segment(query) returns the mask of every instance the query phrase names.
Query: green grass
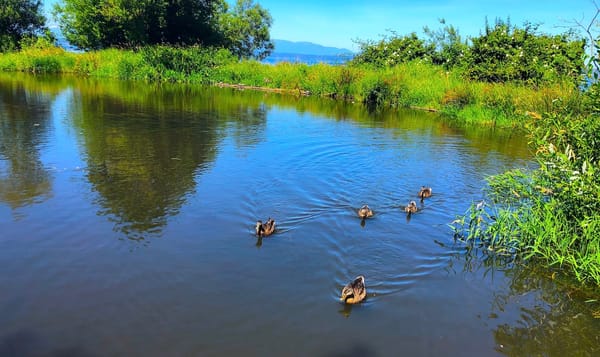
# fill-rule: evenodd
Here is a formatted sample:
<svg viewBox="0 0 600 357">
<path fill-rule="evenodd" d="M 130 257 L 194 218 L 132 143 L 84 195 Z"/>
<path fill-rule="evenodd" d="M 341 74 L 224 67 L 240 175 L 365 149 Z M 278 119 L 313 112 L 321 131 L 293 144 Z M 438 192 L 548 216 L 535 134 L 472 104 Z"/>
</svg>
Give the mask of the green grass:
<svg viewBox="0 0 600 357">
<path fill-rule="evenodd" d="M 579 91 L 567 82 L 535 88 L 509 83 L 488 83 L 467 81 L 459 71 L 447 71 L 441 67 L 419 61 L 415 61 L 388 68 L 378 68 L 342 65 L 281 63 L 270 65 L 254 61 L 238 61 L 228 51 L 196 47 L 180 48 L 162 46 L 146 47 L 137 51 L 112 49 L 81 53 L 71 53 L 55 47 L 33 46 L 16 53 L 0 54 L 0 70 L 39 73 L 74 73 L 80 75 L 117 79 L 200 84 L 229 83 L 283 90 L 292 93 L 310 93 L 311 95 L 365 104 L 369 107 L 425 108 L 439 111 L 461 122 L 504 127 L 520 127 L 529 117 L 552 111 L 557 101 L 580 111 L 581 103 Z"/>
</svg>

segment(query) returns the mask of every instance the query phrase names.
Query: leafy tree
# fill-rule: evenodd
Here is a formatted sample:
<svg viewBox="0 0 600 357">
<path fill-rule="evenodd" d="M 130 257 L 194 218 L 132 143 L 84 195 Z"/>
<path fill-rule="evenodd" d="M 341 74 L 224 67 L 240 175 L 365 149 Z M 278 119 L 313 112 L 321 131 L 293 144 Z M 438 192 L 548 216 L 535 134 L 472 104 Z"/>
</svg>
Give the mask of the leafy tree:
<svg viewBox="0 0 600 357">
<path fill-rule="evenodd" d="M 83 49 L 98 49 L 110 47 L 121 47 L 130 48 L 150 44 L 167 44 L 188 45 L 197 44 L 208 45 L 217 44 L 221 42 L 217 26 L 218 15 L 224 7 L 222 0 L 63 0 L 63 4 L 56 5 L 54 13 L 67 40 L 73 44 Z"/>
<path fill-rule="evenodd" d="M 471 56 L 471 61 L 469 65 L 468 75 L 473 79 L 492 82 L 519 81 L 529 82 L 536 84 L 546 81 L 553 81 L 563 77 L 570 77 L 577 83 L 582 75 L 585 40 L 576 38 L 570 33 L 552 36 L 538 33 L 538 26 L 527 23 L 522 29 L 512 25 L 507 21 L 496 20 L 495 26 L 486 25 L 485 33 L 478 37 L 472 39 Z"/>
<path fill-rule="evenodd" d="M 226 3 L 222 0 L 168 0 L 166 10 L 164 36 L 162 42 L 173 44 L 181 44 L 185 45 L 196 44 L 212 45 L 221 43 L 221 37 L 217 25 L 219 14 L 226 9 Z"/>
<path fill-rule="evenodd" d="M 267 10 L 256 4 L 251 0 L 237 0 L 232 12 L 224 11 L 220 18 L 219 25 L 225 40 L 225 45 L 234 54 L 241 58 L 247 58 L 254 57 L 262 59 L 268 56 L 275 47 L 270 39 L 269 29 L 272 23 L 272 18 Z"/>
<path fill-rule="evenodd" d="M 0 52 L 18 49 L 22 39 L 32 37 L 45 30 L 45 18 L 41 13 L 42 0 L 0 0 Z"/>
<path fill-rule="evenodd" d="M 163 44 L 182 45 L 222 46 L 227 48 L 240 58 L 256 57 L 265 58 L 273 48 L 269 35 L 272 19 L 267 10 L 250 0 L 238 0 L 230 13 L 226 0 L 63 0 L 62 4 L 55 6 L 55 15 L 67 40 L 71 43 L 83 49 L 100 49 L 110 47 L 132 48 L 147 45 Z"/>
<path fill-rule="evenodd" d="M 433 53 L 434 45 L 426 45 L 424 41 L 418 38 L 414 32 L 409 35 L 403 36 L 399 36 L 393 31 L 392 36 L 383 38 L 379 42 L 365 41 L 357 41 L 360 48 L 360 53 L 353 58 L 352 64 L 370 64 L 378 67 L 393 66 L 398 64 L 416 59 L 429 59 Z"/>
</svg>

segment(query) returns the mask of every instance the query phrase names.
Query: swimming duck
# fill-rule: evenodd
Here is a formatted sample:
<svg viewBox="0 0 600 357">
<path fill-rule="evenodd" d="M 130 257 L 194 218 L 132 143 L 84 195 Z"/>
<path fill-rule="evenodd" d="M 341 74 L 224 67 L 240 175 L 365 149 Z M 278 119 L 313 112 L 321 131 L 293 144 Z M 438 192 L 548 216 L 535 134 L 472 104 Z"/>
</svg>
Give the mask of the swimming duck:
<svg viewBox="0 0 600 357">
<path fill-rule="evenodd" d="M 432 193 L 432 191 L 431 187 L 428 187 L 422 186 L 418 193 L 418 197 L 420 197 L 422 202 L 425 199 L 423 198 L 427 198 L 431 197 Z"/>
<path fill-rule="evenodd" d="M 408 205 L 404 208 L 405 212 L 406 212 L 409 214 L 410 214 L 414 213 L 418 211 L 418 209 L 417 205 L 415 201 L 410 201 Z"/>
<path fill-rule="evenodd" d="M 341 296 L 340 300 L 348 304 L 355 304 L 359 303 L 365 299 L 366 295 L 366 290 L 365 281 L 363 276 L 357 276 L 353 281 L 349 283 L 343 288 L 341 292 Z"/>
<path fill-rule="evenodd" d="M 257 221 L 255 229 L 257 237 L 262 237 L 270 235 L 274 232 L 275 228 L 275 223 L 274 219 L 270 218 L 264 223 L 260 220 Z"/>
<path fill-rule="evenodd" d="M 373 211 L 367 206 L 369 205 L 364 205 L 357 212 L 359 217 L 363 219 L 368 218 L 373 216 Z"/>
</svg>

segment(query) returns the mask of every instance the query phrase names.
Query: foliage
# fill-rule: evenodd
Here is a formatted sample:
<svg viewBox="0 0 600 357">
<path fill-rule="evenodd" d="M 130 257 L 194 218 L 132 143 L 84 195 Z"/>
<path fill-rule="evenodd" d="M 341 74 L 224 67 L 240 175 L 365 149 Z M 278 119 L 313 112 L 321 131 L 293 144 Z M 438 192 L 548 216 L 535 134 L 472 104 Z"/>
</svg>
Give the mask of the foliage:
<svg viewBox="0 0 600 357">
<path fill-rule="evenodd" d="M 225 41 L 225 47 L 229 49 L 232 53 L 240 58 L 252 58 L 263 59 L 267 57 L 275 47 L 270 39 L 269 29 L 272 23 L 272 19 L 268 11 L 258 4 L 254 4 L 252 0 L 237 0 L 232 12 L 224 11 L 219 20 L 219 26 L 223 34 Z"/>
<path fill-rule="evenodd" d="M 269 35 L 272 19 L 267 10 L 250 0 L 239 0 L 230 12 L 226 0 L 63 0 L 62 4 L 56 5 L 54 13 L 67 40 L 79 48 L 87 50 L 97 50 L 111 47 L 126 48 L 137 48 L 142 46 L 168 44 L 179 46 L 187 46 L 194 45 L 224 47 L 230 49 L 232 53 L 241 58 L 263 58 L 269 54 L 273 47 Z"/>
<path fill-rule="evenodd" d="M 219 50 L 212 48 L 206 48 L 195 46 L 184 48 L 177 48 L 166 46 L 147 46 L 140 51 L 143 63 L 153 69 L 156 76 L 154 79 L 158 80 L 177 81 L 186 81 L 186 78 L 192 77 L 196 79 L 202 78 L 207 79 L 214 68 L 234 60 L 230 53 L 225 50 Z"/>
<path fill-rule="evenodd" d="M 414 32 L 406 36 L 400 36 L 393 32 L 390 36 L 384 37 L 379 42 L 367 41 L 357 41 L 361 51 L 352 59 L 351 63 L 355 65 L 362 65 L 367 64 L 379 67 L 388 67 L 418 59 L 429 58 L 433 51 L 433 46 L 425 44 Z"/>
<path fill-rule="evenodd" d="M 9 53 L 0 55 L 0 70 L 7 71 L 18 71 L 36 73 L 59 73 L 69 68 L 73 65 L 73 57 L 67 53 L 61 48 L 56 47 L 45 37 L 30 40 L 20 52 Z"/>
<path fill-rule="evenodd" d="M 216 44 L 218 35 L 214 28 L 214 15 L 220 5 L 219 1 L 177 0 L 63 0 L 62 4 L 56 4 L 54 13 L 67 40 L 74 45 L 82 49 L 98 49 L 110 47 L 130 48 L 147 44 L 169 43 L 174 44 Z"/>
<path fill-rule="evenodd" d="M 443 65 L 446 69 L 465 66 L 468 61 L 470 54 L 470 48 L 467 43 L 467 41 L 463 41 L 459 33 L 458 29 L 451 25 L 446 25 L 445 19 L 440 19 L 440 24 L 444 25 L 443 29 L 435 30 L 428 27 L 424 27 L 424 32 L 429 38 L 430 45 L 434 47 L 434 51 L 431 55 L 431 59 L 434 64 Z"/>
<path fill-rule="evenodd" d="M 442 29 L 435 30 L 425 27 L 424 31 L 429 41 L 422 41 L 415 33 L 405 36 L 400 36 L 393 32 L 391 36 L 384 37 L 379 41 L 358 41 L 360 51 L 350 63 L 354 65 L 371 65 L 377 67 L 392 67 L 408 61 L 419 60 L 445 66 L 446 69 L 462 70 L 467 78 L 478 81 L 491 82 L 516 82 L 537 85 L 544 83 L 562 83 L 567 77 L 573 85 L 579 84 L 584 66 L 583 56 L 585 47 L 585 40 L 575 37 L 572 32 L 553 36 L 537 32 L 539 26 L 527 23 L 522 27 L 513 26 L 507 21 L 496 20 L 494 27 L 487 24 L 484 33 L 477 37 L 463 40 L 454 26 L 448 25 L 441 19 Z"/>
<path fill-rule="evenodd" d="M 472 43 L 467 74 L 471 78 L 476 80 L 492 82 L 520 81 L 535 84 L 555 80 L 562 77 L 570 77 L 574 83 L 579 83 L 582 72 L 585 41 L 581 39 L 573 39 L 573 35 L 569 33 L 553 36 L 538 33 L 536 25 L 526 23 L 522 29 L 500 20 L 496 20 L 495 25 L 492 27 L 486 24 L 485 33 L 478 37 L 472 39 Z"/>
<path fill-rule="evenodd" d="M 4 52 L 19 49 L 22 40 L 30 37 L 34 37 L 45 30 L 45 19 L 41 12 L 42 0 L 0 0 L 0 52 Z"/>
<path fill-rule="evenodd" d="M 488 178 L 487 195 L 493 202 L 489 205 L 484 202 L 471 206 L 465 215 L 458 217 L 451 226 L 455 233 L 455 237 L 471 246 L 485 247 L 488 254 L 521 260 L 535 260 L 555 269 L 566 269 L 581 282 L 600 286 L 600 140 L 597 134 L 600 130 L 600 98 L 597 77 L 598 59 L 596 55 L 590 57 L 588 78 L 597 80 L 588 86 L 573 88 L 579 96 L 570 96 L 570 100 L 549 99 L 554 95 L 547 95 L 545 115 L 530 113 L 534 119 L 527 124 L 531 146 L 535 154 L 537 170 L 514 170 Z M 495 28 L 487 31 L 488 39 L 480 44 L 491 58 L 510 57 L 515 43 L 520 43 L 518 48 L 525 51 L 542 45 L 545 40 L 555 64 L 562 63 L 563 69 L 547 70 L 551 75 L 560 70 L 566 70 L 563 77 L 577 78 L 574 72 L 576 67 L 568 67 L 578 62 L 572 57 L 574 53 L 583 54 L 582 49 L 577 48 L 584 41 L 563 41 L 566 37 L 560 37 L 558 45 L 555 37 L 538 37 L 536 41 L 528 42 L 534 36 L 525 31 L 512 29 L 508 24 L 497 23 Z M 493 106 L 503 106 L 498 100 L 506 100 L 509 96 L 503 93 Z M 527 81 L 545 81 L 547 77 L 541 79 L 533 75 Z M 560 48 L 562 56 L 552 52 Z M 510 68 L 506 69 L 505 74 L 511 77 Z M 582 96 L 580 89 L 587 89 Z M 523 69 L 527 69 L 526 65 L 519 65 Z M 515 42 L 510 44 L 509 37 Z M 600 41 L 596 39 L 596 48 Z M 594 19 L 600 14 L 599 9 Z"/>
</svg>

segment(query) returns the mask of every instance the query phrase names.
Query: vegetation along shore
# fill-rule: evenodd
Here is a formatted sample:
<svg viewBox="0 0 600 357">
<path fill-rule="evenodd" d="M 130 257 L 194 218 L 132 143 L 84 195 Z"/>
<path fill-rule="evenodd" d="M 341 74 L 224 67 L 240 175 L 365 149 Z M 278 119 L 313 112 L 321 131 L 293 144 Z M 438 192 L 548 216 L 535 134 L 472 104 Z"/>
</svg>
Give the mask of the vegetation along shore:
<svg viewBox="0 0 600 357">
<path fill-rule="evenodd" d="M 239 0 L 231 9 L 224 0 L 211 3 L 184 1 L 180 13 L 168 10 L 175 2 L 165 1 L 162 7 L 152 2 L 126 2 L 63 0 L 55 9 L 55 16 L 67 40 L 83 51 L 71 52 L 55 46 L 53 36 L 45 28 L 39 1 L 29 1 L 29 22 L 13 31 L 1 33 L 0 70 L 39 73 L 63 73 L 126 80 L 232 86 L 242 89 L 263 89 L 301 95 L 311 95 L 350 102 L 376 110 L 383 107 L 416 108 L 438 111 L 462 123 L 516 128 L 528 134 L 537 169 L 511 171 L 489 179 L 487 201 L 476 203 L 451 225 L 456 238 L 472 246 L 483 247 L 487 253 L 525 262 L 533 260 L 568 271 L 581 282 L 600 286 L 600 141 L 597 134 L 600 130 L 600 85 L 597 80 L 599 35 L 590 32 L 593 26 L 580 26 L 587 37 L 578 36 L 574 30 L 554 36 L 539 32 L 537 25 L 528 23 L 518 26 L 502 20 L 487 23 L 478 37 L 463 39 L 456 28 L 441 21 L 439 29 L 425 28 L 425 37 L 392 33 L 378 40 L 358 41 L 360 51 L 348 62 L 340 65 L 289 63 L 266 64 L 259 62 L 274 49 L 268 33 L 272 20 L 267 10 L 250 0 Z M 183 26 L 190 21 L 199 21 L 202 26 Z M 591 25 L 597 25 L 598 11 Z"/>
</svg>

